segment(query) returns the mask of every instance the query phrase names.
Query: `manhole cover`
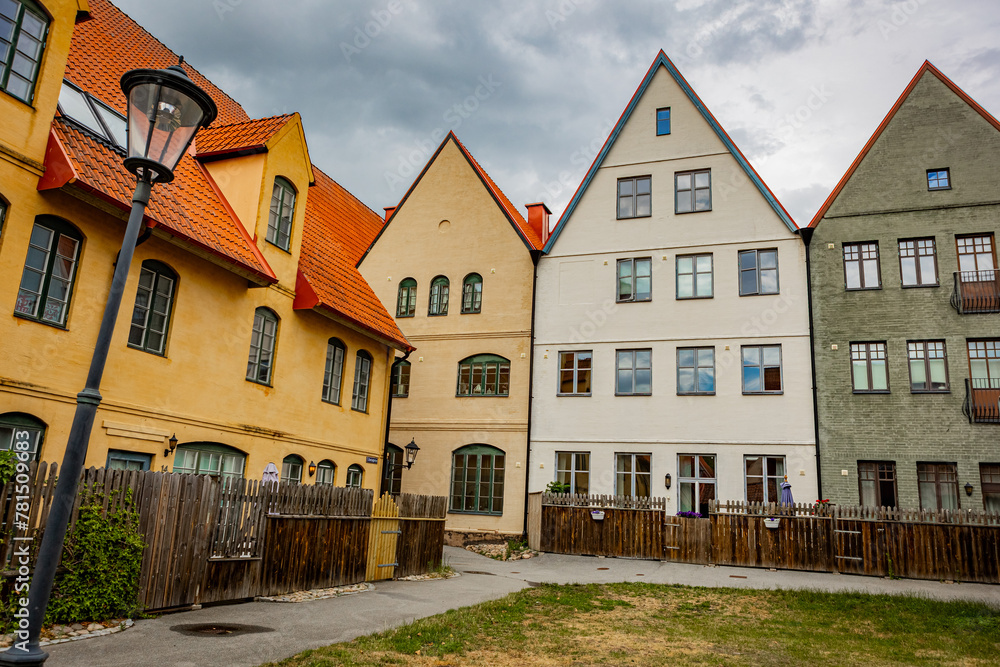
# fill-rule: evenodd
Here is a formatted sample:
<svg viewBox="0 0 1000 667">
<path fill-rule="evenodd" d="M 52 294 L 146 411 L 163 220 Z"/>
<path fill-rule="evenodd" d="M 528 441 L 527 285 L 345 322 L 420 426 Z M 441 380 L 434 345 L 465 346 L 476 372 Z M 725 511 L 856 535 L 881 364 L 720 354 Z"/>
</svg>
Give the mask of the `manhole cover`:
<svg viewBox="0 0 1000 667">
<path fill-rule="evenodd" d="M 490 572 L 482 571 L 464 571 L 461 573 L 466 574 L 473 574 L 480 575 L 495 576 L 495 574 Z"/>
<path fill-rule="evenodd" d="M 273 628 L 263 626 L 239 624 L 220 624 L 185 624 L 172 626 L 170 630 L 186 635 L 193 636 L 232 636 L 246 634 L 274 632 Z"/>
</svg>

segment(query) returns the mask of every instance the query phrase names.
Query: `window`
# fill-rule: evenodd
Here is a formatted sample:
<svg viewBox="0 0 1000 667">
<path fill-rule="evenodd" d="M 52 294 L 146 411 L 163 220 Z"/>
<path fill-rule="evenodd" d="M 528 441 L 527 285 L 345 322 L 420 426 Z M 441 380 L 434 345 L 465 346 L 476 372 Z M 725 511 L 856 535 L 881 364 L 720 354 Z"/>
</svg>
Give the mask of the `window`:
<svg viewBox="0 0 1000 667">
<path fill-rule="evenodd" d="M 616 350 L 617 361 L 616 366 L 616 395 L 651 395 L 651 349 L 641 349 L 637 350 Z"/>
<path fill-rule="evenodd" d="M 31 460 L 37 459 L 44 436 L 46 427 L 44 423 L 30 415 L 22 413 L 8 413 L 0 415 L 0 451 L 28 452 Z"/>
<path fill-rule="evenodd" d="M 911 393 L 929 392 L 949 392 L 949 387 L 945 341 L 918 341 L 908 343 L 908 353 Z"/>
<path fill-rule="evenodd" d="M 302 483 L 302 477 L 303 459 L 296 455 L 288 455 L 283 460 L 280 480 L 282 484 L 290 484 L 297 485 Z"/>
<path fill-rule="evenodd" d="M 152 459 L 152 455 L 128 451 L 118 450 L 111 449 L 108 453 L 106 464 L 106 468 L 110 470 L 122 470 L 149 471 Z"/>
<path fill-rule="evenodd" d="M 464 314 L 471 313 L 481 313 L 482 291 L 483 282 L 482 277 L 478 274 L 473 273 L 466 277 L 463 282 L 463 295 L 462 308 L 461 312 Z"/>
<path fill-rule="evenodd" d="M 371 355 L 364 350 L 360 350 L 356 356 L 354 381 L 352 399 L 352 409 L 358 411 L 367 412 L 372 359 Z"/>
<path fill-rule="evenodd" d="M 0 199 L 0 234 L 2 234 L 4 224 L 6 216 L 8 206 L 6 202 L 2 199 Z"/>
<path fill-rule="evenodd" d="M 709 503 L 716 498 L 716 457 L 712 455 L 679 455 L 678 460 L 678 475 L 680 487 L 679 500 L 679 511 L 688 512 L 700 512 L 704 518 L 709 516 Z"/>
<path fill-rule="evenodd" d="M 283 178 L 275 177 L 270 208 L 266 241 L 286 251 L 290 250 L 291 230 L 294 216 L 295 198 L 295 191 L 290 182 Z"/>
<path fill-rule="evenodd" d="M 15 308 L 18 315 L 59 326 L 65 326 L 77 266 L 82 236 L 67 224 L 50 217 L 41 217 L 33 226 Z"/>
<path fill-rule="evenodd" d="M 510 361 L 497 355 L 483 354 L 467 358 L 459 362 L 457 396 L 508 396 L 510 381 Z"/>
<path fill-rule="evenodd" d="M 742 364 L 743 394 L 782 393 L 781 362 L 781 345 L 773 346 L 743 346 L 742 351 Z"/>
<path fill-rule="evenodd" d="M 745 250 L 739 252 L 740 296 L 752 295 L 779 294 L 779 285 L 777 259 L 778 253 L 777 249 L 768 249 L 764 250 Z"/>
<path fill-rule="evenodd" d="M 401 491 L 402 472 L 405 466 L 404 452 L 401 448 L 391 444 L 388 444 L 385 451 L 385 463 L 383 467 L 383 484 L 382 493 L 389 493 L 393 495 L 399 495 Z"/>
<path fill-rule="evenodd" d="M 502 515 L 503 509 L 505 462 L 505 455 L 503 451 L 487 445 L 469 445 L 453 452 L 450 502 L 449 506 L 450 512 Z"/>
<path fill-rule="evenodd" d="M 556 482 L 569 485 L 569 493 L 576 494 L 587 494 L 589 490 L 590 452 L 556 452 Z"/>
<path fill-rule="evenodd" d="M 938 510 L 942 509 L 955 510 L 959 509 L 959 502 L 957 468 L 956 463 L 925 463 L 917 462 L 918 490 L 921 510 Z"/>
<path fill-rule="evenodd" d="M 894 462 L 869 461 L 867 462 L 858 462 L 859 490 L 860 504 L 864 506 L 883 507 L 896 507 L 897 503 L 896 476 L 896 467 Z"/>
<path fill-rule="evenodd" d="M 651 454 L 617 453 L 616 458 L 616 495 L 632 497 L 651 497 Z"/>
<path fill-rule="evenodd" d="M 670 108 L 662 108 L 656 110 L 656 132 L 657 136 L 668 135 L 671 133 L 670 118 Z"/>
<path fill-rule="evenodd" d="M 965 236 L 956 237 L 959 263 L 959 270 L 963 273 L 962 277 L 963 281 L 995 280 L 995 253 L 994 238 L 992 234 L 985 235 Z"/>
<path fill-rule="evenodd" d="M 712 254 L 695 255 L 680 256 L 676 257 L 676 299 L 713 298 L 713 258 Z"/>
<path fill-rule="evenodd" d="M 0 87 L 11 95 L 27 103 L 31 103 L 41 61 L 48 25 L 48 19 L 38 6 L 30 0 L 6 0 L 0 3 L 0 48 L 5 54 L 0 64 Z"/>
<path fill-rule="evenodd" d="M 846 290 L 881 289 L 878 242 L 864 242 L 866 243 L 843 244 L 845 279 Z"/>
<path fill-rule="evenodd" d="M 1000 340 L 968 340 L 967 344 L 970 367 L 970 375 L 973 380 L 973 387 L 980 389 L 1000 389 Z"/>
<path fill-rule="evenodd" d="M 417 284 L 415 280 L 410 277 L 401 281 L 398 294 L 397 309 L 397 317 L 413 317 L 415 313 Z"/>
<path fill-rule="evenodd" d="M 258 383 L 267 385 L 271 384 L 278 319 L 276 315 L 271 310 L 262 307 L 256 308 L 252 332 L 246 379 Z"/>
<path fill-rule="evenodd" d="M 559 352 L 560 374 L 559 395 L 591 395 L 591 389 L 592 351 L 587 351 Z"/>
<path fill-rule="evenodd" d="M 981 489 L 983 497 L 984 509 L 989 512 L 1000 512 L 1000 464 L 995 464 L 980 463 L 981 483 Z"/>
<path fill-rule="evenodd" d="M 395 363 L 392 368 L 391 389 L 391 395 L 394 397 L 408 397 L 409 386 L 410 382 L 411 364 L 409 361 L 400 360 Z"/>
<path fill-rule="evenodd" d="M 428 313 L 432 316 L 441 315 L 446 315 L 448 310 L 449 294 L 449 281 L 446 277 L 438 276 L 431 283 L 429 307 Z"/>
<path fill-rule="evenodd" d="M 746 498 L 747 502 L 776 503 L 780 501 L 780 484 L 783 480 L 785 473 L 785 460 L 783 456 L 744 456 L 745 468 Z"/>
<path fill-rule="evenodd" d="M 203 442 L 179 445 L 174 454 L 174 463 L 173 472 L 180 473 L 207 475 L 220 478 L 224 481 L 228 479 L 239 479 L 243 477 L 246 455 L 236 449 L 216 443 L 207 443 Z"/>
<path fill-rule="evenodd" d="M 635 259 L 620 259 L 617 263 L 618 285 L 617 302 L 647 301 L 651 300 L 651 258 L 637 258 Z"/>
<path fill-rule="evenodd" d="M 161 355 L 165 353 L 165 345 L 174 296 L 177 275 L 165 265 L 159 262 L 147 260 L 141 266 L 128 343 L 130 347 Z"/>
<path fill-rule="evenodd" d="M 928 190 L 944 190 L 951 189 L 950 182 L 950 171 L 947 167 L 943 169 L 939 169 L 927 170 L 927 178 Z"/>
<path fill-rule="evenodd" d="M 939 284 L 937 273 L 936 246 L 934 238 L 899 240 L 899 250 L 902 286 L 906 287 L 925 286 L 935 286 Z"/>
<path fill-rule="evenodd" d="M 675 174 L 675 213 L 685 213 L 711 210 L 711 175 L 709 169 Z"/>
<path fill-rule="evenodd" d="M 641 217 L 647 217 L 651 215 L 651 176 L 618 179 L 618 219 L 625 219 Z"/>
<path fill-rule="evenodd" d="M 363 468 L 357 464 L 352 464 L 348 467 L 347 472 L 345 486 L 349 488 L 361 488 L 362 486 L 364 474 Z"/>
<path fill-rule="evenodd" d="M 75 122 L 103 141 L 121 149 L 125 149 L 127 137 L 125 118 L 88 94 L 82 91 L 68 82 L 64 80 L 58 102 L 58 107 L 63 116 Z"/>
<path fill-rule="evenodd" d="M 332 461 L 324 460 L 317 465 L 316 478 L 316 485 L 329 486 L 334 485 L 336 469 L 335 465 Z"/>
<path fill-rule="evenodd" d="M 889 389 L 886 360 L 886 343 L 851 343 L 851 353 L 853 388 L 854 393 L 887 393 Z"/>
<path fill-rule="evenodd" d="M 339 405 L 340 403 L 344 360 L 346 352 L 346 348 L 343 342 L 336 338 L 330 338 L 328 344 L 325 364 L 322 400 Z"/>
<path fill-rule="evenodd" d="M 701 348 L 677 348 L 677 395 L 689 394 L 715 395 L 715 362 L 714 347 L 705 347 Z"/>
</svg>

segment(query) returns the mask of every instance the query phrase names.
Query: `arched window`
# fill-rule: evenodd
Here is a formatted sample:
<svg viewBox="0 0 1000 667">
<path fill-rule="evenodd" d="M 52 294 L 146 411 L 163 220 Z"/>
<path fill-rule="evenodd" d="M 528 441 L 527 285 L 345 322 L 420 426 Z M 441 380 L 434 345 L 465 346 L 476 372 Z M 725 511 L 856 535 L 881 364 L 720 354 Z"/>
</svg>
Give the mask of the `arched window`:
<svg viewBox="0 0 1000 667">
<path fill-rule="evenodd" d="M 413 317 L 415 313 L 417 282 L 412 278 L 408 278 L 401 281 L 399 288 L 397 306 L 397 317 Z"/>
<path fill-rule="evenodd" d="M 37 459 L 43 440 L 46 426 L 43 422 L 28 414 L 11 412 L 0 415 L 0 451 L 28 452 L 31 460 Z"/>
<path fill-rule="evenodd" d="M 467 276 L 463 283 L 463 295 L 462 308 L 461 312 L 464 314 L 471 313 L 480 313 L 482 301 L 482 277 L 476 273 L 472 273 Z"/>
<path fill-rule="evenodd" d="M 509 360 L 500 356 L 489 354 L 481 354 L 464 359 L 459 364 L 457 396 L 509 396 L 510 364 Z"/>
<path fill-rule="evenodd" d="M 275 177 L 270 208 L 266 240 L 284 250 L 289 251 L 290 247 L 292 223 L 294 218 L 295 196 L 295 190 L 289 181 L 281 177 Z"/>
<path fill-rule="evenodd" d="M 0 89 L 25 102 L 31 104 L 44 48 L 49 19 L 37 4 L 31 0 L 8 0 L 0 4 L 0 25 L 2 25 L 0 40 L 4 47 L 5 54 L 0 64 Z"/>
<path fill-rule="evenodd" d="M 394 397 L 407 397 L 409 389 L 411 368 L 411 363 L 407 361 L 397 361 L 392 368 L 391 395 Z"/>
<path fill-rule="evenodd" d="M 505 459 L 504 451 L 488 445 L 476 444 L 463 447 L 453 452 L 450 501 L 450 512 L 501 515 L 503 511 Z"/>
<path fill-rule="evenodd" d="M 316 485 L 322 485 L 331 486 L 334 484 L 336 471 L 336 466 L 331 460 L 323 460 L 317 465 L 316 480 Z"/>
<path fill-rule="evenodd" d="M 60 326 L 65 326 L 83 235 L 71 225 L 51 216 L 39 216 L 36 220 L 31 234 L 15 308 L 17 315 Z"/>
<path fill-rule="evenodd" d="M 384 459 L 383 476 L 383 484 L 382 493 L 389 493 L 393 495 L 397 495 L 401 493 L 401 485 L 402 473 L 404 466 L 404 450 L 390 443 L 386 446 Z"/>
<path fill-rule="evenodd" d="M 283 459 L 280 482 L 286 484 L 301 484 L 302 480 L 303 459 L 296 455 L 289 455 Z"/>
<path fill-rule="evenodd" d="M 245 453 L 223 444 L 210 442 L 194 442 L 179 445 L 173 455 L 174 459 L 173 472 L 205 475 L 209 475 L 224 480 L 232 478 L 240 480 L 243 476 L 246 457 Z"/>
<path fill-rule="evenodd" d="M 432 282 L 430 292 L 429 315 L 433 316 L 440 315 L 446 315 L 448 310 L 450 284 L 448 278 L 443 276 L 437 276 Z"/>
<path fill-rule="evenodd" d="M 357 464 L 351 464 L 348 469 L 345 486 L 350 487 L 361 488 L 363 481 L 363 476 L 364 472 L 362 467 Z"/>
<path fill-rule="evenodd" d="M 322 400 L 339 405 L 341 394 L 344 358 L 346 353 L 346 347 L 342 341 L 336 338 L 330 338 L 328 343 L 325 367 Z"/>
<path fill-rule="evenodd" d="M 261 307 L 256 309 L 252 332 L 246 379 L 258 383 L 267 385 L 271 384 L 278 320 L 276 314 L 268 308 Z"/>
<path fill-rule="evenodd" d="M 367 412 L 372 359 L 371 355 L 364 350 L 360 350 L 356 357 L 352 404 L 352 409 L 363 412 Z"/>
<path fill-rule="evenodd" d="M 165 351 L 165 346 L 174 297 L 177 278 L 175 273 L 166 265 L 154 260 L 147 260 L 142 263 L 128 342 L 129 346 L 156 354 L 163 355 Z"/>
</svg>

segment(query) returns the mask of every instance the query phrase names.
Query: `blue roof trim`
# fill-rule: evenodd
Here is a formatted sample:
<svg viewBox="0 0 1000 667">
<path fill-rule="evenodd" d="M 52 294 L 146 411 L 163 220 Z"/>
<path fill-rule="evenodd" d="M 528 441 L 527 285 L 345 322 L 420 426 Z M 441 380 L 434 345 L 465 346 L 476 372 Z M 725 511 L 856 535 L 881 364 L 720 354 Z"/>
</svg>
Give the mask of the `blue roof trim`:
<svg viewBox="0 0 1000 667">
<path fill-rule="evenodd" d="M 624 126 L 628 122 L 635 107 L 642 97 L 660 66 L 665 67 L 693 104 L 713 129 L 717 135 L 779 217 L 793 234 L 799 229 L 788 214 L 749 164 L 747 160 L 684 79 L 665 53 L 661 50 L 627 106 L 567 207 L 543 250 L 546 255 L 551 252 L 557 239 L 570 218 L 583 195 Z"/>
</svg>

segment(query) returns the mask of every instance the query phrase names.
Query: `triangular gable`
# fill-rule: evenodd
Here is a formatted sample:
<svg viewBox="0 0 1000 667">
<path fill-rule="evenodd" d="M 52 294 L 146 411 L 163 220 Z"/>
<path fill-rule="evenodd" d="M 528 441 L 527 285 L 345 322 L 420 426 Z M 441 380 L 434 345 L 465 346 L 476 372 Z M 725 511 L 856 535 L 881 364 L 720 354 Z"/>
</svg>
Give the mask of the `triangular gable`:
<svg viewBox="0 0 1000 667">
<path fill-rule="evenodd" d="M 829 210 L 836 199 L 887 127 L 903 104 L 912 92 L 925 73 L 929 72 L 935 76 L 946 86 L 995 128 L 1000 131 L 1000 122 L 985 110 L 952 81 L 926 59 L 923 64 L 911 80 L 900 96 L 840 180 L 814 216 L 808 226 L 814 228 Z"/>
<path fill-rule="evenodd" d="M 659 67 L 665 67 L 677 84 L 713 130 L 732 156 L 743 169 L 750 181 L 756 185 L 761 194 L 790 231 L 796 232 L 798 228 L 790 216 L 748 161 L 721 125 L 662 50 L 654 60 L 591 166 L 561 217 L 544 249 L 545 254 L 551 252 L 557 239 L 622 130 L 630 118 L 634 109 L 650 84 Z"/>
</svg>

